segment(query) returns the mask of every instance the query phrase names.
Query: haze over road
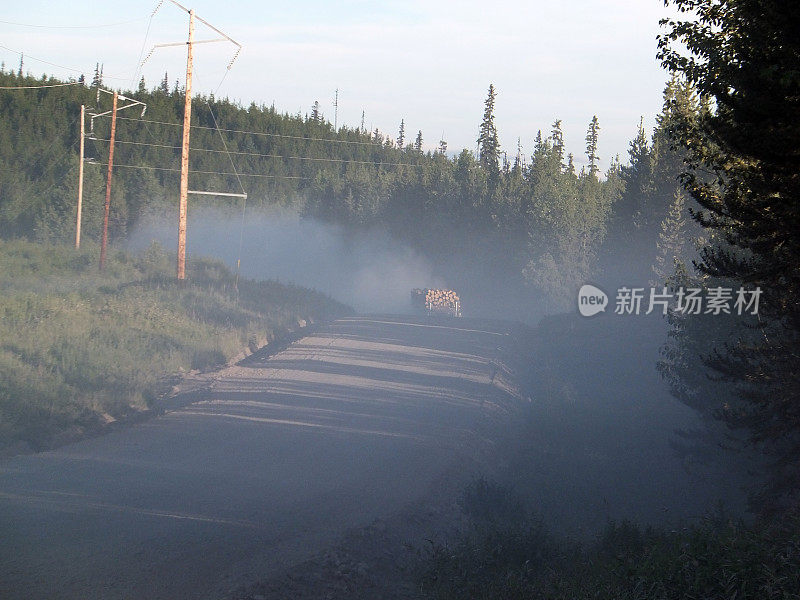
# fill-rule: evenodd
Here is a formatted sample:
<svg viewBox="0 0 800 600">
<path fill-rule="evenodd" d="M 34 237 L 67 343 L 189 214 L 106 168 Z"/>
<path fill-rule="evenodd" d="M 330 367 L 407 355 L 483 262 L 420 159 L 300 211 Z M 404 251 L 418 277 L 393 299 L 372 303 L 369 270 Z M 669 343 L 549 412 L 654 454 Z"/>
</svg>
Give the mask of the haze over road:
<svg viewBox="0 0 800 600">
<path fill-rule="evenodd" d="M 238 584 L 253 581 L 306 558 L 326 547 L 348 530 L 392 514 L 417 501 L 455 464 L 470 465 L 491 425 L 521 401 L 499 385 L 500 348 L 511 339 L 506 328 L 464 320 L 439 323 L 415 318 L 360 317 L 340 320 L 304 338 L 270 358 L 258 354 L 221 372 L 211 389 L 186 395 L 182 407 L 146 422 L 50 452 L 10 459 L 0 465 L 0 598 L 219 598 Z"/>
</svg>

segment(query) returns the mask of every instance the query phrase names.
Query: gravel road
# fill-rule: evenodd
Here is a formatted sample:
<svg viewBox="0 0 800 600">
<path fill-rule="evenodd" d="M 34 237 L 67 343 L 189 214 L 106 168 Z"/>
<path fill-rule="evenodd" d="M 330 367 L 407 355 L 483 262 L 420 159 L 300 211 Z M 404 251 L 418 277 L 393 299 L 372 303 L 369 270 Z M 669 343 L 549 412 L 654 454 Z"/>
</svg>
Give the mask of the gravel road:
<svg viewBox="0 0 800 600">
<path fill-rule="evenodd" d="M 352 530 L 398 512 L 427 496 L 446 472 L 467 464 L 492 443 L 492 433 L 519 401 L 501 382 L 500 348 L 510 339 L 507 327 L 465 320 L 439 322 L 415 318 L 361 317 L 340 320 L 323 327 L 271 357 L 259 353 L 216 374 L 208 387 L 179 395 L 175 409 L 153 419 L 49 452 L 10 459 L 0 463 L 0 598 L 36 598 L 221 598 L 236 588 L 308 559 Z"/>
</svg>

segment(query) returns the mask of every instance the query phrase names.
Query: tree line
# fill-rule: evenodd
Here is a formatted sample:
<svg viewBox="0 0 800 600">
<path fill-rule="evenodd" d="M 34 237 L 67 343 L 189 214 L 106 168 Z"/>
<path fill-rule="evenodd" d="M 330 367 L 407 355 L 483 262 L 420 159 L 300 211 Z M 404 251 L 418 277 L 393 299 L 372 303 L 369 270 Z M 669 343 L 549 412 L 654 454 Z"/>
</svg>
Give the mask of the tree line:
<svg viewBox="0 0 800 600">
<path fill-rule="evenodd" d="M 617 157 L 604 174 L 598 169 L 601 125 L 595 116 L 588 125 L 585 150 L 588 166 L 576 170 L 574 156 L 564 145 L 561 120 L 555 119 L 547 132 L 536 135 L 527 159 L 518 141 L 516 157 L 502 150 L 494 120 L 495 88 L 490 84 L 481 121 L 476 124 L 478 150 L 449 155 L 443 139 L 435 151 L 424 151 L 421 130 L 412 142 L 406 141 L 405 120 L 401 120 L 397 136 L 343 125 L 336 132 L 314 102 L 308 115 L 280 113 L 272 106 L 253 104 L 242 106 L 225 98 L 194 97 L 191 166 L 192 189 L 240 192 L 232 161 L 253 207 L 288 206 L 307 216 L 355 228 L 383 228 L 429 257 L 454 284 L 469 288 L 473 279 L 497 279 L 530 291 L 531 298 L 564 308 L 572 299 L 575 289 L 619 251 L 612 240 L 622 236 L 638 241 L 641 271 L 649 274 L 657 251 L 658 231 L 674 199 L 681 156 L 668 147 L 665 133 L 674 116 L 673 100 L 683 101 L 689 93 L 676 79 L 666 87 L 665 109 L 651 138 L 641 125 L 624 166 Z M 100 66 L 89 83 L 82 76 L 74 86 L 25 90 L 0 90 L 0 230 L 1 236 L 66 241 L 73 236 L 77 191 L 78 114 L 81 103 L 98 113 L 110 109 L 107 95 L 96 93 L 103 83 Z M 150 211 L 172 210 L 176 197 L 184 96 L 179 84 L 170 87 L 168 75 L 151 91 L 142 79 L 136 91 L 123 93 L 148 104 L 144 119 L 134 111 L 118 114 L 110 226 L 113 239 L 121 239 Z M 96 118 L 87 139 L 86 156 L 98 164 L 86 164 L 84 191 L 84 237 L 97 238 L 101 229 L 110 119 Z M 3 68 L 0 72 L 0 87 L 31 86 L 64 83 L 52 77 L 36 78 Z"/>
</svg>

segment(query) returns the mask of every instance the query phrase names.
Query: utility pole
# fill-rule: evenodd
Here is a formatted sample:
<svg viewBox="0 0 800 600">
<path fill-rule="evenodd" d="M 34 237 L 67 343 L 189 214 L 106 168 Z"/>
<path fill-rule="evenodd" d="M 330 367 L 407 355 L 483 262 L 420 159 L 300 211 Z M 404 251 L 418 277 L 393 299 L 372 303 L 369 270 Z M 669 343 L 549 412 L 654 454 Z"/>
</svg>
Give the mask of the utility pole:
<svg viewBox="0 0 800 600">
<path fill-rule="evenodd" d="M 194 10 L 189 10 L 189 26 L 187 48 L 187 63 L 185 97 L 181 167 L 179 201 L 179 215 L 177 265 L 177 280 L 185 280 L 185 267 L 188 183 L 189 149 L 191 112 L 191 91 L 193 67 L 194 19 Z"/>
<path fill-rule="evenodd" d="M 75 249 L 79 249 L 80 245 L 82 210 L 83 182 L 84 168 L 85 132 L 85 105 L 81 105 L 80 120 L 80 136 L 79 149 L 80 153 L 79 160 L 78 183 L 77 215 L 76 224 Z"/>
<path fill-rule="evenodd" d="M 227 41 L 232 43 L 238 48 L 227 67 L 229 71 L 243 46 L 200 17 L 195 15 L 194 10 L 186 8 L 175 0 L 168 0 L 174 5 L 189 14 L 189 33 L 187 42 L 155 44 L 141 64 L 140 69 L 158 47 L 180 46 L 187 45 L 187 64 L 185 98 L 181 163 L 180 187 L 179 188 L 177 270 L 177 277 L 179 281 L 185 280 L 186 232 L 187 228 L 188 194 L 220 195 L 242 197 L 246 198 L 246 194 L 230 194 L 188 190 L 189 161 L 189 145 L 191 122 L 191 96 L 193 65 L 193 48 L 194 44 L 221 42 Z M 222 37 L 213 39 L 194 41 L 194 24 L 196 19 Z"/>
<path fill-rule="evenodd" d="M 114 148 L 115 141 L 117 110 L 118 93 L 115 91 L 113 94 L 112 106 L 111 129 L 109 145 L 109 152 L 106 187 L 104 216 L 100 258 L 99 268 L 102 272 L 105 267 L 106 254 L 107 248 L 108 225 L 110 208 L 110 200 L 112 176 Z"/>
<path fill-rule="evenodd" d="M 110 206 L 110 194 L 111 188 L 117 111 L 139 105 L 143 107 L 140 117 L 143 117 L 148 106 L 144 103 L 101 88 L 97 88 L 97 101 L 99 106 L 100 93 L 102 92 L 113 96 L 112 109 L 101 113 L 90 113 L 90 139 L 94 139 L 94 119 L 111 114 L 111 127 L 108 165 L 104 215 L 104 221 L 101 246 L 100 263 L 99 267 L 101 271 L 104 269 L 107 249 L 107 235 Z M 84 141 L 85 135 L 83 126 L 85 110 L 82 105 L 81 116 L 80 162 L 79 173 L 79 191 L 76 242 L 76 249 L 79 245 L 81 218 L 84 153 Z M 118 108 L 118 100 L 129 103 Z"/>
</svg>

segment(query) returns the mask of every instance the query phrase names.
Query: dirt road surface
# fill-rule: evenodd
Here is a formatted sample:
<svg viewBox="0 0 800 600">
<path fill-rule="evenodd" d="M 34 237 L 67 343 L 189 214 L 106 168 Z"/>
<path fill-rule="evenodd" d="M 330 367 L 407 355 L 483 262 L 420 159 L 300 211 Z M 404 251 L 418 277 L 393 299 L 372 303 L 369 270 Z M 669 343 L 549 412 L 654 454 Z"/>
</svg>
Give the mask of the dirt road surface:
<svg viewBox="0 0 800 600">
<path fill-rule="evenodd" d="M 157 418 L 50 452 L 18 457 L 0 463 L 0 598 L 33 598 L 221 598 L 236 588 L 301 562 L 350 531 L 397 512 L 428 495 L 445 473 L 461 466 L 465 472 L 485 447 L 491 446 L 493 429 L 521 400 L 504 388 L 499 357 L 509 330 L 466 320 L 435 322 L 411 318 L 365 317 L 340 320 L 307 336 L 270 358 L 258 354 L 217 374 L 209 388 L 179 396 L 179 406 Z"/>
</svg>

